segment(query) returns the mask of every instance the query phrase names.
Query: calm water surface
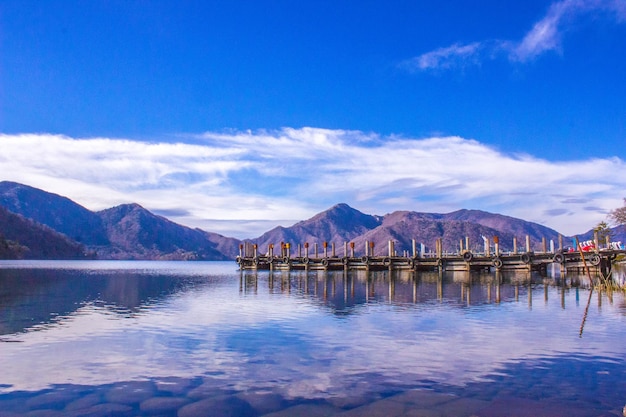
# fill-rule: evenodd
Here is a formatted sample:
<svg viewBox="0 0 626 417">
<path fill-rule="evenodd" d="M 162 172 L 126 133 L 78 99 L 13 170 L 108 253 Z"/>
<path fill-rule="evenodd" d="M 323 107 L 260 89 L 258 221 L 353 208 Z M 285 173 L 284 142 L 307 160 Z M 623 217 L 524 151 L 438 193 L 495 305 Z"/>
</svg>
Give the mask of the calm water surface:
<svg viewBox="0 0 626 417">
<path fill-rule="evenodd" d="M 350 272 L 241 273 L 234 262 L 220 262 L 4 261 L 0 263 L 0 416 L 151 416 L 519 416 L 620 416 L 626 403 L 626 301 L 623 293 L 590 293 L 583 276 L 545 277 L 523 273 L 505 274 Z M 624 279 L 624 270 L 618 270 L 614 277 Z"/>
</svg>

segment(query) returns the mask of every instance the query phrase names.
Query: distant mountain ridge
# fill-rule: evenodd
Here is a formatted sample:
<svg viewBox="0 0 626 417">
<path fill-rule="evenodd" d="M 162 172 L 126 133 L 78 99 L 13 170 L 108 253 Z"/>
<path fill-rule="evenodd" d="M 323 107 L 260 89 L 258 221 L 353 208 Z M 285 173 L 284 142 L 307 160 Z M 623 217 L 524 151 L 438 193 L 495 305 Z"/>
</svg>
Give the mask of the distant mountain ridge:
<svg viewBox="0 0 626 417">
<path fill-rule="evenodd" d="M 14 182 L 2 181 L 0 187 L 0 258 L 74 259 L 79 258 L 119 259 L 190 260 L 230 260 L 237 257 L 242 240 L 177 224 L 161 216 L 156 215 L 137 204 L 125 204 L 97 212 L 93 212 L 65 197 Z M 343 255 L 343 242 L 354 242 L 357 253 L 363 253 L 366 242 L 375 242 L 374 254 L 386 254 L 388 240 L 394 240 L 396 252 L 411 251 L 412 238 L 432 249 L 437 238 L 441 238 L 445 251 L 457 251 L 462 240 L 469 236 L 470 250 L 483 250 L 483 236 L 491 238 L 498 235 L 502 250 L 512 249 L 513 237 L 517 238 L 518 248 L 523 248 L 526 234 L 530 237 L 534 251 L 540 249 L 541 239 L 558 241 L 558 232 L 542 225 L 503 215 L 465 209 L 445 214 L 398 211 L 381 216 L 365 214 L 344 203 L 340 203 L 308 219 L 296 223 L 289 227 L 280 226 L 263 233 L 260 237 L 244 240 L 258 244 L 261 251 L 266 251 L 269 244 L 291 243 L 294 250 L 299 243 L 319 244 L 320 252 L 323 242 L 334 243 L 338 255 Z M 613 229 L 613 240 L 626 241 L 626 228 L 622 226 Z M 591 235 L 589 230 L 581 239 Z"/>
<path fill-rule="evenodd" d="M 367 215 L 341 202 L 329 209 L 316 215 L 310 219 L 299 222 L 290 227 L 277 227 L 265 233 L 252 241 L 264 247 L 271 243 L 289 242 L 298 243 L 321 241 L 342 243 L 356 238 L 381 224 L 382 219 L 377 216 Z"/>
<path fill-rule="evenodd" d="M 0 185 L 0 205 L 12 212 L 34 220 L 53 229 L 75 241 L 88 245 L 105 245 L 109 244 L 102 222 L 98 215 L 69 199 L 65 197 L 15 182 L 3 181 Z"/>
<path fill-rule="evenodd" d="M 124 204 L 97 213 L 103 222 L 107 236 L 112 244 L 109 249 L 101 249 L 100 254 L 110 258 L 124 258 L 143 259 L 186 260 L 225 260 L 229 257 L 215 248 L 215 244 L 208 239 L 206 232 L 179 225 L 165 218 L 154 214 L 137 204 Z"/>
<path fill-rule="evenodd" d="M 9 212 L 30 220 L 33 231 L 25 233 L 25 226 L 15 227 L 15 223 L 0 225 L 0 231 L 10 240 L 24 246 L 21 253 L 28 253 L 30 246 L 41 247 L 58 245 L 49 235 L 41 232 L 42 228 L 53 231 L 82 250 L 82 257 L 95 257 L 99 259 L 211 260 L 225 260 L 234 258 L 237 253 L 238 240 L 176 224 L 160 216 L 155 215 L 137 204 L 126 204 L 98 212 L 93 212 L 65 197 L 21 184 L 6 181 L 0 183 L 0 206 Z M 34 252 L 45 258 L 75 258 L 81 256 L 57 255 L 49 249 Z M 28 246 L 24 242 L 24 236 L 40 233 L 41 238 L 38 242 L 29 241 Z"/>
<path fill-rule="evenodd" d="M 70 239 L 66 236 L 46 226 L 9 211 L 0 205 L 0 259 L 84 259 L 90 257 L 84 246 Z"/>
<path fill-rule="evenodd" d="M 373 216 L 365 214 L 344 204 L 339 204 L 307 220 L 299 222 L 290 227 L 277 227 L 251 241 L 264 248 L 271 243 L 289 242 L 294 243 L 332 242 L 342 246 L 344 242 L 354 242 L 357 251 L 363 254 L 366 242 L 375 242 L 374 254 L 386 254 L 388 241 L 393 239 L 396 252 L 411 251 L 413 239 L 432 248 L 436 239 L 442 238 L 444 249 L 451 251 L 460 249 L 460 240 L 469 237 L 471 250 L 483 249 L 482 235 L 490 239 L 498 235 L 503 250 L 512 249 L 513 240 L 516 236 L 520 249 L 525 242 L 525 236 L 529 235 L 536 246 L 543 238 L 557 240 L 559 234 L 554 230 L 544 226 L 511 217 L 474 210 L 461 210 L 446 214 L 422 213 L 407 211 L 398 211 L 382 216 Z"/>
</svg>

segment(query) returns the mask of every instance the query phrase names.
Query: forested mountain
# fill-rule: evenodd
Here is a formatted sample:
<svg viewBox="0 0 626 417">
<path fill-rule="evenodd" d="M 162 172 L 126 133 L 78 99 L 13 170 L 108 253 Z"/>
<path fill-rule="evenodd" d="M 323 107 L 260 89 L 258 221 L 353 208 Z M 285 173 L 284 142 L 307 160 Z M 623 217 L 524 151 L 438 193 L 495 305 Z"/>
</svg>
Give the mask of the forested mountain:
<svg viewBox="0 0 626 417">
<path fill-rule="evenodd" d="M 5 211 L 19 215 L 23 219 L 29 219 L 27 225 L 12 221 L 0 225 L 0 232 L 5 238 L 21 245 L 18 256 L 15 248 L 9 253 L 6 248 L 6 257 L 12 258 L 21 257 L 50 259 L 76 257 L 59 253 L 59 236 L 76 247 L 80 247 L 88 256 L 100 259 L 159 259 L 182 260 L 219 260 L 232 259 L 237 254 L 239 241 L 234 239 L 177 224 L 154 214 L 136 204 L 126 204 L 98 212 L 93 212 L 65 197 L 14 182 L 0 182 L 0 207 L 4 207 Z M 41 230 L 55 231 L 57 239 Z"/>
<path fill-rule="evenodd" d="M 251 241 L 260 245 L 262 250 L 270 243 L 288 242 L 292 244 L 333 242 L 342 252 L 344 242 L 354 242 L 357 253 L 364 253 L 366 242 L 374 242 L 374 254 L 387 254 L 387 241 L 392 240 L 398 253 L 411 250 L 413 238 L 418 243 L 433 248 L 436 240 L 442 238 L 444 250 L 454 251 L 459 249 L 461 239 L 469 238 L 471 250 L 483 249 L 484 243 L 482 235 L 490 239 L 497 235 L 503 250 L 512 249 L 514 236 L 517 238 L 519 247 L 525 244 L 525 236 L 529 235 L 534 248 L 539 246 L 543 239 L 558 241 L 558 231 L 533 223 L 510 217 L 476 210 L 462 210 L 446 214 L 424 213 L 409 211 L 398 211 L 382 216 L 374 216 L 365 214 L 344 204 L 339 204 L 307 220 L 302 221 L 290 227 L 278 227 Z"/>
<path fill-rule="evenodd" d="M 50 227 L 60 233 L 65 234 L 68 238 L 86 245 L 105 245 L 109 243 L 100 217 L 95 213 L 65 197 L 25 185 L 12 182 L 5 181 L 0 183 L 0 205 L 12 212 Z"/>
<path fill-rule="evenodd" d="M 277 227 L 265 233 L 252 241 L 264 247 L 271 243 L 289 242 L 293 243 L 316 242 L 322 243 L 323 241 L 341 243 L 355 239 L 380 225 L 382 221 L 380 217 L 365 214 L 345 204 L 337 204 L 328 210 L 324 211 L 307 220 L 299 222 L 290 227 Z"/>
<path fill-rule="evenodd" d="M 17 214 L 9 212 L 6 208 L 0 206 L 0 259 L 84 259 L 89 257 L 84 246 L 70 239 L 65 235 L 55 231 L 53 229 Z"/>
<path fill-rule="evenodd" d="M 154 214 L 137 204 L 125 204 L 101 211 L 97 213 L 103 224 L 108 238 L 111 243 L 108 247 L 102 248 L 98 251 L 99 256 L 110 259 L 152 259 L 185 260 L 224 260 L 228 257 L 215 248 L 215 243 L 211 242 L 203 231 L 182 226 Z"/>
<path fill-rule="evenodd" d="M 239 252 L 240 240 L 177 224 L 136 204 L 125 204 L 97 212 L 93 212 L 65 197 L 13 182 L 0 182 L 0 258 L 23 258 L 64 259 L 72 258 L 182 260 L 233 260 Z M 366 214 L 342 203 L 289 227 L 277 227 L 256 238 L 246 240 L 258 244 L 261 251 L 265 252 L 269 244 L 291 243 L 294 249 L 300 244 L 309 243 L 312 248 L 316 242 L 321 252 L 323 242 L 334 243 L 337 254 L 342 255 L 344 242 L 354 242 L 356 253 L 363 253 L 367 242 L 375 242 L 374 254 L 386 254 L 388 240 L 394 241 L 396 252 L 411 251 L 413 240 L 432 249 L 438 237 L 442 239 L 444 251 L 456 252 L 468 236 L 471 250 L 480 250 L 484 247 L 483 236 L 491 239 L 497 235 L 502 250 L 512 250 L 513 238 L 517 239 L 518 248 L 524 248 L 526 235 L 530 237 L 532 250 L 540 250 L 542 238 L 558 242 L 558 232 L 544 226 L 512 217 L 475 210 L 460 210 L 445 214 L 398 211 L 381 216 Z M 626 242 L 626 228 L 622 226 L 612 229 L 612 240 Z M 581 241 L 591 239 L 594 234 L 590 231 L 580 236 Z M 570 238 L 565 237 L 564 245 L 571 245 Z"/>
</svg>

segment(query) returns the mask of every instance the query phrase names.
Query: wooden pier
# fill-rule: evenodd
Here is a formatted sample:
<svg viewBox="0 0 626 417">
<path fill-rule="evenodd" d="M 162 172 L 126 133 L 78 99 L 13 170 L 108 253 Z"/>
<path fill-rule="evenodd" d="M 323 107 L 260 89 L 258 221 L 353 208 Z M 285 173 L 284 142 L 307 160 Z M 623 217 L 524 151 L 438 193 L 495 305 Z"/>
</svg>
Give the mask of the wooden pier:
<svg viewBox="0 0 626 417">
<path fill-rule="evenodd" d="M 241 270 L 263 270 L 278 271 L 301 270 L 353 270 L 378 271 L 382 270 L 417 271 L 504 271 L 509 270 L 546 271 L 549 264 L 558 264 L 563 272 L 578 269 L 581 273 L 586 266 L 596 274 L 600 273 L 609 274 L 612 262 L 621 254 L 626 254 L 626 250 L 618 246 L 607 244 L 606 248 L 590 251 L 566 251 L 562 249 L 547 250 L 547 245 L 544 238 L 542 251 L 533 251 L 530 247 L 530 242 L 527 236 L 525 251 L 518 251 L 514 241 L 514 251 L 500 251 L 497 237 L 492 240 L 496 243 L 493 248 L 487 243 L 483 252 L 473 252 L 465 248 L 462 240 L 460 250 L 455 253 L 444 252 L 439 238 L 435 244 L 435 251 L 431 252 L 419 251 L 414 240 L 412 253 L 405 252 L 399 256 L 395 250 L 393 241 L 389 241 L 387 255 L 374 255 L 374 244 L 366 241 L 364 254 L 360 256 L 355 254 L 354 244 L 345 241 L 343 255 L 337 255 L 334 244 L 323 243 L 323 250 L 321 254 L 316 243 L 313 253 L 309 253 L 309 244 L 298 245 L 296 255 L 292 257 L 290 244 L 281 243 L 279 251 L 274 254 L 274 245 L 268 245 L 267 251 L 261 254 L 257 245 L 249 244 L 240 246 L 240 254 L 236 259 Z M 562 248 L 562 242 L 559 238 L 559 247 Z"/>
</svg>

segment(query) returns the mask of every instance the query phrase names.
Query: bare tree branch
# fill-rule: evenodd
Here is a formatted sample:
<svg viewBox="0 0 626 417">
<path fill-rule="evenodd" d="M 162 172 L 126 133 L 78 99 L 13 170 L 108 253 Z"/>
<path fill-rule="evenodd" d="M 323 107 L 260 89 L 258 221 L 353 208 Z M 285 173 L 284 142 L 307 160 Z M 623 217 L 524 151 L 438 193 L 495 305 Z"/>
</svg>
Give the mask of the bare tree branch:
<svg viewBox="0 0 626 417">
<path fill-rule="evenodd" d="M 610 220 L 619 225 L 626 225 L 626 197 L 624 200 L 624 206 L 611 211 L 608 216 Z"/>
</svg>

